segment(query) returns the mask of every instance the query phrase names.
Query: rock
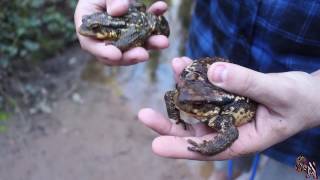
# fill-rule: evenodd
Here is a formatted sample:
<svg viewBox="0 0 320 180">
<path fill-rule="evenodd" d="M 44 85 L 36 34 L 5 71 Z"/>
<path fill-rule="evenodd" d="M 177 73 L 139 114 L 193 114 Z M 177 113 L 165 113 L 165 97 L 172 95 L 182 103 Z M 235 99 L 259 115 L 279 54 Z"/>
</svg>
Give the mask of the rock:
<svg viewBox="0 0 320 180">
<path fill-rule="evenodd" d="M 68 63 L 71 67 L 73 65 L 77 62 L 77 58 L 75 57 L 71 57 L 68 62 Z"/>
<path fill-rule="evenodd" d="M 72 95 L 72 99 L 75 103 L 80 104 L 84 104 L 84 100 L 83 99 L 80 95 L 81 94 L 75 93 Z"/>
</svg>

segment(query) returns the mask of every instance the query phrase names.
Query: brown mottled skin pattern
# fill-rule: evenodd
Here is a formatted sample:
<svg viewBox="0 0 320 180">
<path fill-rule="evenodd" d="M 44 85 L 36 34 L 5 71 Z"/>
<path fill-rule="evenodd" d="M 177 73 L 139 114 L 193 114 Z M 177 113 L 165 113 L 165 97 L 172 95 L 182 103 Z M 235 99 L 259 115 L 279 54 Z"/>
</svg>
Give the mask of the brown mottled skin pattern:
<svg viewBox="0 0 320 180">
<path fill-rule="evenodd" d="M 188 141 L 191 146 L 187 148 L 191 151 L 199 152 L 204 155 L 214 155 L 223 151 L 231 145 L 238 137 L 238 131 L 236 127 L 248 122 L 255 116 L 256 106 L 257 106 L 255 102 L 246 97 L 235 95 L 211 84 L 207 77 L 207 72 L 208 68 L 212 63 L 220 61 L 228 62 L 228 60 L 216 57 L 213 58 L 203 58 L 195 61 L 190 65 L 184 69 L 180 76 L 180 80 L 178 84 L 176 84 L 176 89 L 172 91 L 168 91 L 165 95 L 165 100 L 169 119 L 170 118 L 176 120 L 177 123 L 182 123 L 186 127 L 185 121 L 180 118 L 180 111 L 185 112 L 201 122 L 206 124 L 218 132 L 218 134 L 211 140 L 205 140 L 199 144 L 190 139 Z"/>
<path fill-rule="evenodd" d="M 121 51 L 125 51 L 131 48 L 140 46 L 144 46 L 148 38 L 152 35 L 156 35 L 161 34 L 169 37 L 170 31 L 169 26 L 167 20 L 162 16 L 157 16 L 151 13 L 146 12 L 146 6 L 140 3 L 135 3 L 130 6 L 128 11 L 125 15 L 117 17 L 113 17 L 107 14 L 107 12 L 100 12 L 89 15 L 83 16 L 81 25 L 79 31 L 80 34 L 86 36 L 106 41 L 106 44 L 110 44 L 118 47 Z"/>
</svg>

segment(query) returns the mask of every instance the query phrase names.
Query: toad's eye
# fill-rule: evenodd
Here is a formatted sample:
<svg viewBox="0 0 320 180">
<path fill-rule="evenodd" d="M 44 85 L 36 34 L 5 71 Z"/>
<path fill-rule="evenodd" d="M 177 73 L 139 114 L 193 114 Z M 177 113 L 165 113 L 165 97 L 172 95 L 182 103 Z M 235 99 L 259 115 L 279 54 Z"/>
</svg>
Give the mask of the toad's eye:
<svg viewBox="0 0 320 180">
<path fill-rule="evenodd" d="M 99 24 L 95 23 L 93 23 L 90 27 L 92 28 L 90 29 L 97 30 L 99 28 Z"/>
<path fill-rule="evenodd" d="M 179 104 L 184 105 L 187 103 L 184 101 L 179 101 Z"/>
<path fill-rule="evenodd" d="M 199 78 L 199 74 L 195 73 L 187 73 L 189 74 L 185 74 L 187 75 L 185 76 L 187 80 L 197 80 Z"/>
<path fill-rule="evenodd" d="M 198 101 L 196 101 L 194 102 L 193 103 L 194 106 L 199 106 L 203 105 L 203 102 Z"/>
</svg>

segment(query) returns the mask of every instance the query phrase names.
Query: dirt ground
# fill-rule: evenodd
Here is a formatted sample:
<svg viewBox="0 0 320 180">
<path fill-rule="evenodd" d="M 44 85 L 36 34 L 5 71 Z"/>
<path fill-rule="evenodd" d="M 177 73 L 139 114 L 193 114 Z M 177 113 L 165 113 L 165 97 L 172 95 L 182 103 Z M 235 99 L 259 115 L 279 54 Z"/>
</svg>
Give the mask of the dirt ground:
<svg viewBox="0 0 320 180">
<path fill-rule="evenodd" d="M 90 56 L 76 48 L 67 54 L 65 59 L 76 59 L 82 62 L 68 71 L 63 73 L 56 79 L 56 83 L 66 87 L 70 90 L 67 94 L 57 91 L 61 96 L 51 104 L 50 112 L 44 113 L 38 113 L 27 118 L 23 121 L 18 121 L 21 117 L 12 117 L 9 124 L 9 131 L 0 135 L 1 155 L 0 168 L 0 180 L 89 180 L 102 180 L 144 179 L 148 180 L 153 179 L 157 180 L 168 179 L 208 179 L 212 168 L 210 163 L 199 164 L 208 171 L 198 171 L 194 163 L 186 160 L 175 160 L 162 158 L 153 154 L 151 150 L 151 142 L 156 135 L 137 121 L 137 110 L 144 106 L 155 104 L 162 106 L 162 94 L 158 92 L 153 95 L 155 100 L 151 103 L 145 103 L 147 92 L 140 103 L 132 102 L 131 96 L 126 96 L 125 91 L 120 93 L 111 83 L 105 85 L 80 79 L 87 65 Z M 151 86 L 144 83 L 144 87 L 151 87 L 149 94 L 154 94 Z M 138 92 L 145 91 L 141 88 Z"/>
</svg>

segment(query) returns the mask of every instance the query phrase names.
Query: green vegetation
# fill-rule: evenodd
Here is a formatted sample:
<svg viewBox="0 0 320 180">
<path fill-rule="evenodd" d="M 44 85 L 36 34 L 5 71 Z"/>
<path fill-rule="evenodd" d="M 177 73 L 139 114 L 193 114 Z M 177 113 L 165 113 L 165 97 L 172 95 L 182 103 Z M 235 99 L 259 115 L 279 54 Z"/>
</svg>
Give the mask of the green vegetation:
<svg viewBox="0 0 320 180">
<path fill-rule="evenodd" d="M 0 112 L 0 133 L 3 133 L 7 131 L 7 125 L 6 127 L 5 123 L 9 118 L 9 117 L 8 113 L 1 111 Z"/>
<path fill-rule="evenodd" d="M 20 61 L 31 60 L 36 61 L 53 55 L 62 50 L 67 45 L 75 41 L 76 37 L 73 19 L 73 15 L 77 0 L 67 0 L 69 1 L 61 0 L 2 0 L 0 3 L 0 7 L 3 7 L 0 13 L 0 27 L 1 31 L 0 40 L 0 70 L 9 66 L 14 61 Z M 156 0 L 141 0 L 148 6 Z"/>
<path fill-rule="evenodd" d="M 28 78 L 28 73 L 34 71 L 34 62 L 39 62 L 39 60 L 45 59 L 57 53 L 76 40 L 75 30 L 73 20 L 73 15 L 77 0 L 70 0 L 66 1 L 62 0 L 0 0 L 0 7 L 2 7 L 0 13 L 0 27 L 1 31 L 0 38 L 0 132 L 6 131 L 6 126 L 9 112 L 16 108 L 19 103 L 18 99 L 25 96 L 24 84 Z"/>
<path fill-rule="evenodd" d="M 62 0 L 1 0 L 0 6 L 3 7 L 0 13 L 0 27 L 1 31 L 0 40 L 0 67 L 7 67 L 12 61 L 21 60 L 38 60 L 49 56 L 61 50 L 69 43 L 73 42 L 76 37 L 74 31 L 73 18 L 73 14 L 76 4 L 76 0 L 70 0 L 66 1 Z"/>
</svg>

